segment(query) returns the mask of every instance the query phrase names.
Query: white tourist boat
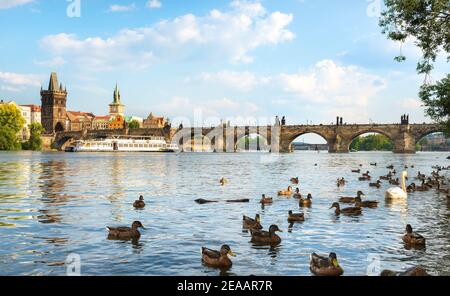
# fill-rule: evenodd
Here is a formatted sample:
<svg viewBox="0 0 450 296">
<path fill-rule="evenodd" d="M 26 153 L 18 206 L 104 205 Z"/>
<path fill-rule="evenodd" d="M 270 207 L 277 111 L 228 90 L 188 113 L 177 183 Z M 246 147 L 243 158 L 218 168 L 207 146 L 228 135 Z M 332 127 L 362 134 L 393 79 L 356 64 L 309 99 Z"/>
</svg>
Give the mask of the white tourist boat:
<svg viewBox="0 0 450 296">
<path fill-rule="evenodd" d="M 128 136 L 119 136 L 115 137 L 100 139 L 80 140 L 76 141 L 74 145 L 67 148 L 66 151 L 71 152 L 143 152 L 177 152 L 179 148 L 176 144 L 171 144 L 167 143 L 164 137 Z"/>
</svg>

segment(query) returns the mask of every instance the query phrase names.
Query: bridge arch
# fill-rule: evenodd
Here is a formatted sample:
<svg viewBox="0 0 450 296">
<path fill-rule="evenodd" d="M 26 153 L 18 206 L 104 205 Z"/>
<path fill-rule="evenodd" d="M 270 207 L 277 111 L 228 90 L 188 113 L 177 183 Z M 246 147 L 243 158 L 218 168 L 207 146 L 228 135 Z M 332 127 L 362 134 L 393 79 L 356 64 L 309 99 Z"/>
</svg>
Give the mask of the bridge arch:
<svg viewBox="0 0 450 296">
<path fill-rule="evenodd" d="M 240 147 L 241 148 L 245 148 L 242 150 L 246 151 L 255 150 L 260 151 L 264 150 L 269 151 L 270 149 L 268 138 L 267 134 L 262 133 L 258 131 L 251 131 L 248 133 L 238 134 L 235 140 L 234 147 L 234 151 L 238 151 Z M 252 139 L 253 137 L 256 138 L 256 141 L 252 141 L 250 144 L 250 140 L 247 144 L 247 139 Z M 244 140 L 243 147 L 241 142 L 243 140 Z"/>
<path fill-rule="evenodd" d="M 65 131 L 64 125 L 60 122 L 56 122 L 58 123 L 55 125 L 55 131 L 56 133 Z"/>
<path fill-rule="evenodd" d="M 381 150 L 386 151 L 393 151 L 395 146 L 395 139 L 393 136 L 386 132 L 382 130 L 378 129 L 372 129 L 364 131 L 360 131 L 352 136 L 348 144 L 348 148 L 350 152 L 352 150 L 352 144 L 360 137 L 366 135 L 366 137 L 372 135 L 381 135 L 387 138 L 390 141 L 387 143 L 383 143 L 383 148 L 382 146 Z M 353 147 L 357 150 L 359 149 L 357 148 Z M 357 143 L 354 144 L 357 145 Z"/>
<path fill-rule="evenodd" d="M 444 129 L 441 127 L 438 126 L 431 128 L 425 131 L 421 131 L 421 132 L 415 135 L 415 143 L 417 144 L 420 140 L 429 135 L 436 133 L 444 133 Z"/>
<path fill-rule="evenodd" d="M 67 145 L 75 140 L 72 136 L 64 136 L 60 137 L 57 137 L 53 143 L 54 148 L 58 149 L 59 150 L 64 150 Z"/>
<path fill-rule="evenodd" d="M 307 131 L 303 131 L 299 133 L 295 134 L 290 138 L 292 138 L 290 144 L 289 143 L 290 149 L 290 150 L 294 150 L 293 144 L 296 140 L 301 138 L 303 136 L 312 135 L 317 138 L 321 139 L 322 141 L 319 140 L 315 143 L 305 143 L 303 144 L 310 145 L 315 145 L 315 148 L 313 149 L 318 149 L 318 146 L 316 145 L 326 145 L 328 148 L 330 144 L 328 140 L 324 134 L 318 131 L 314 131 L 308 130 Z M 306 149 L 304 150 L 308 150 L 310 149 Z M 324 143 L 319 143 L 322 142 Z"/>
<path fill-rule="evenodd" d="M 182 145 L 180 147 L 184 150 L 182 151 L 199 152 L 208 152 L 213 150 L 213 144 L 211 140 L 208 136 L 202 134 L 198 134 L 183 141 Z"/>
<path fill-rule="evenodd" d="M 380 134 L 386 136 L 389 140 L 393 142 L 394 141 L 394 137 L 392 135 L 385 131 L 381 129 L 363 129 L 365 130 L 361 130 L 351 135 L 350 139 L 350 143 L 356 139 L 358 137 L 365 134 Z"/>
</svg>

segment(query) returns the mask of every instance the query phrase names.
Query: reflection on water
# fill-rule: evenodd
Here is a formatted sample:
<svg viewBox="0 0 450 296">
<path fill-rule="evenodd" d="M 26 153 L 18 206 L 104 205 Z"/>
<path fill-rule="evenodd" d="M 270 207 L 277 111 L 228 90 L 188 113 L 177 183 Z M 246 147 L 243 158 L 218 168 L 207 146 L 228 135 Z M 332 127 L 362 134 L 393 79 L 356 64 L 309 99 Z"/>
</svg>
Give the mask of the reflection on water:
<svg viewBox="0 0 450 296">
<path fill-rule="evenodd" d="M 0 243 L 0 275 L 65 275 L 64 261 L 69 253 L 81 255 L 83 275 L 123 275 L 128 274 L 153 275 L 309 275 L 309 254 L 313 252 L 323 253 L 336 252 L 346 275 L 365 275 L 369 254 L 380 254 L 382 269 L 402 270 L 419 263 L 433 274 L 450 275 L 450 202 L 445 196 L 434 191 L 410 193 L 407 201 L 385 202 L 384 191 L 391 186 L 384 180 L 381 189 L 369 187 L 367 182 L 357 181 L 358 175 L 350 171 L 363 163 L 363 171 L 369 170 L 374 177 L 387 174 L 385 166 L 392 163 L 399 173 L 404 165 L 416 165 L 408 170 L 409 176 L 414 176 L 420 171 L 429 175 L 432 165 L 448 165 L 447 155 L 440 153 L 420 153 L 416 155 L 396 155 L 389 153 L 358 153 L 343 155 L 301 152 L 274 157 L 256 153 L 228 154 L 147 154 L 95 153 L 78 154 L 18 152 L 14 153 L 0 153 L 0 236 L 4 238 Z M 253 216 L 260 213 L 262 226 L 276 224 L 284 231 L 280 233 L 283 242 L 276 247 L 252 245 L 250 233 L 242 230 L 242 214 Z M 362 217 L 336 216 L 330 206 L 341 195 L 352 196 L 361 189 L 369 200 L 378 200 L 381 204 L 375 209 L 364 208 Z M 204 266 L 201 262 L 200 250 L 202 246 L 218 249 L 224 243 L 229 244 L 237 255 L 230 270 L 222 271 Z M 106 225 L 130 225 L 133 220 L 140 220 L 146 227 L 139 241 L 115 241 L 107 239 Z M 277 191 L 288 186 L 290 177 L 299 176 L 301 194 L 313 193 L 313 205 L 309 208 L 300 208 L 296 198 L 276 197 Z M 401 238 L 407 222 L 427 238 L 427 247 L 422 250 L 405 248 Z M 199 198 L 219 200 L 250 198 L 250 203 L 239 204 L 222 202 L 200 205 L 193 201 Z M 287 210 L 305 213 L 305 222 L 290 225 L 287 221 Z M 146 207 L 136 211 L 131 204 L 141 194 L 145 195 Z M 274 198 L 274 204 L 263 206 L 258 202 L 263 193 Z M 337 188 L 335 182 L 339 176 L 349 181 L 344 187 Z M 219 186 L 218 181 L 222 176 L 230 180 L 226 186 Z M 369 166 L 370 162 L 378 162 L 378 167 Z"/>
</svg>

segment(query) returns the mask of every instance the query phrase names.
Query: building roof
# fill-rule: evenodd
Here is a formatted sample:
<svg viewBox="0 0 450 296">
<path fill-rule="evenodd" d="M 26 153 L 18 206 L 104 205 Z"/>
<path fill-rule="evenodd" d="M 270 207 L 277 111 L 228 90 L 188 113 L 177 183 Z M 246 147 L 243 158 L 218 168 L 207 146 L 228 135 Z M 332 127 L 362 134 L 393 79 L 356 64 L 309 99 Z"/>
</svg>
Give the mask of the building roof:
<svg viewBox="0 0 450 296">
<path fill-rule="evenodd" d="M 41 112 L 41 106 L 32 104 L 24 104 L 19 106 L 30 107 L 31 111 L 34 112 Z"/>
<path fill-rule="evenodd" d="M 48 89 L 48 91 L 60 91 L 62 92 L 67 90 L 63 88 L 62 82 L 58 87 L 58 81 L 57 74 L 56 72 L 52 72 L 50 76 L 49 84 Z"/>
<path fill-rule="evenodd" d="M 48 89 L 49 91 L 53 91 L 58 90 L 58 83 L 57 74 L 56 72 L 52 72 L 50 76 L 49 84 Z"/>
<path fill-rule="evenodd" d="M 110 115 L 105 115 L 107 116 L 96 116 L 94 117 L 94 121 L 109 121 L 111 117 Z"/>
<path fill-rule="evenodd" d="M 67 111 L 66 114 L 70 121 L 74 121 L 82 119 L 84 119 L 88 118 L 92 119 L 96 116 L 94 114 L 86 112 L 74 111 Z"/>
</svg>

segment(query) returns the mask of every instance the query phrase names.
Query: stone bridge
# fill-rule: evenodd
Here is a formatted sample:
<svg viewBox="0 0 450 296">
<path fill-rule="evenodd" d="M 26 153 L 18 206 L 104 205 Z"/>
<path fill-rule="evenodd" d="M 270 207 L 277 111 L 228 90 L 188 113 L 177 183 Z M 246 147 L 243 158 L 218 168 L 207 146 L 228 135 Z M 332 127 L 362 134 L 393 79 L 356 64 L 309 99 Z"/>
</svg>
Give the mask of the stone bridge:
<svg viewBox="0 0 450 296">
<path fill-rule="evenodd" d="M 209 145 L 214 152 L 236 152 L 238 142 L 244 137 L 255 134 L 259 135 L 266 140 L 265 144 L 271 152 L 292 152 L 291 144 L 298 137 L 304 134 L 311 133 L 319 135 L 325 139 L 328 145 L 330 153 L 348 153 L 351 142 L 360 135 L 368 133 L 377 133 L 382 134 L 389 138 L 394 144 L 394 153 L 415 153 L 416 143 L 423 137 L 429 134 L 442 131 L 442 127 L 435 124 L 374 124 L 332 125 L 284 125 L 262 126 L 233 126 L 221 125 L 217 127 L 204 128 L 160 129 L 127 129 L 105 130 L 87 130 L 76 132 L 60 132 L 55 135 L 54 146 L 62 151 L 67 144 L 80 139 L 99 138 L 117 135 L 152 136 L 164 136 L 168 142 L 178 143 L 183 149 L 187 146 L 191 146 L 193 151 L 196 144 Z M 258 139 L 253 149 L 260 150 L 262 146 Z M 249 149 L 247 142 L 245 149 Z"/>
</svg>

